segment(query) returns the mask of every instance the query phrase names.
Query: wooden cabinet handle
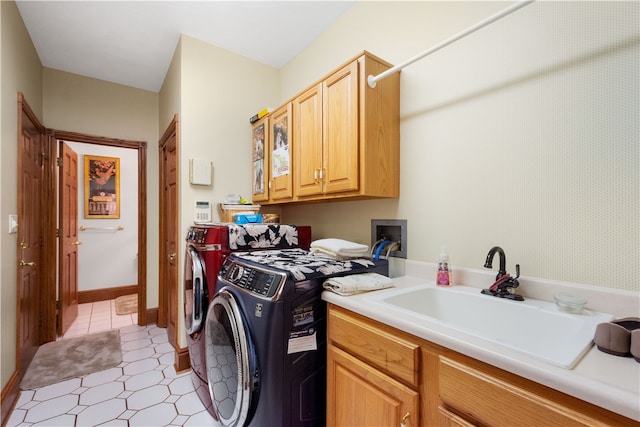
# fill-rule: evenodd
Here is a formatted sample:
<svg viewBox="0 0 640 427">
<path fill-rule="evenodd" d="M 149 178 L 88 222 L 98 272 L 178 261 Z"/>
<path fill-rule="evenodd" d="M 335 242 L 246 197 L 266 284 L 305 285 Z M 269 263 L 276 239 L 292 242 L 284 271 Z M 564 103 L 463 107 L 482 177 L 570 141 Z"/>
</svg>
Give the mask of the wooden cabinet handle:
<svg viewBox="0 0 640 427">
<path fill-rule="evenodd" d="M 410 413 L 408 411 L 402 418 L 401 422 L 400 427 L 406 427 L 406 420 L 410 417 Z"/>
</svg>

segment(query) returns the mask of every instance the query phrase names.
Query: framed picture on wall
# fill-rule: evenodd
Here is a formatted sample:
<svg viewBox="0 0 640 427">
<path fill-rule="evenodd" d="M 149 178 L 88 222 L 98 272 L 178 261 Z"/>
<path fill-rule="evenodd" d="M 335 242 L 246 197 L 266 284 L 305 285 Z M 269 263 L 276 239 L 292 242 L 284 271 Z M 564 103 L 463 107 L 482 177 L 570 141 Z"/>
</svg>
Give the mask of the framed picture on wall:
<svg viewBox="0 0 640 427">
<path fill-rule="evenodd" d="M 85 203 L 84 218 L 89 219 L 120 218 L 120 158 L 85 155 L 84 160 Z"/>
</svg>

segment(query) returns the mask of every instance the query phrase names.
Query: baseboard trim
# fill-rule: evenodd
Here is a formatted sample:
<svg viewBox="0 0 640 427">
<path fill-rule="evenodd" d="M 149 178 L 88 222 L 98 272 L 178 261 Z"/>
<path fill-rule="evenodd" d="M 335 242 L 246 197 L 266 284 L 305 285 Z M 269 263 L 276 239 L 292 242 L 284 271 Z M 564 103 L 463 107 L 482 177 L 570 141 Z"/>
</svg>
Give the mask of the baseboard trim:
<svg viewBox="0 0 640 427">
<path fill-rule="evenodd" d="M 176 363 L 174 367 L 177 373 L 181 373 L 190 369 L 190 360 L 188 348 L 180 348 L 175 350 Z"/>
<path fill-rule="evenodd" d="M 123 286 L 83 291 L 78 291 L 78 300 L 79 304 L 95 302 L 114 299 L 121 296 L 133 294 L 137 294 L 138 290 L 138 285 L 126 285 L 128 286 Z"/>
<path fill-rule="evenodd" d="M 158 316 L 158 308 L 154 308 L 150 309 L 146 309 L 146 324 L 156 324 L 157 326 Z"/>
<path fill-rule="evenodd" d="M 5 426 L 14 407 L 17 402 L 20 395 L 19 385 L 20 373 L 15 371 L 3 389 L 0 396 L 0 405 L 2 417 L 0 421 L 2 426 Z"/>
</svg>

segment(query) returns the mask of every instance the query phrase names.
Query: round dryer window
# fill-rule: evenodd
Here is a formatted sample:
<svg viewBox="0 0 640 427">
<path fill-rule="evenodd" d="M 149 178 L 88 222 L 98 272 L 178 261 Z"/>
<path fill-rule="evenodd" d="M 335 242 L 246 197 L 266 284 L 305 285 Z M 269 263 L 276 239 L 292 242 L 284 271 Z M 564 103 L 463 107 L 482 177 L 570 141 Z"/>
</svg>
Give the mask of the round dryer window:
<svg viewBox="0 0 640 427">
<path fill-rule="evenodd" d="M 225 426 L 242 426 L 251 419 L 259 390 L 259 373 L 257 365 L 257 357 L 242 313 L 233 294 L 223 289 L 214 298 L 208 310 L 206 321 L 206 366 L 208 377 L 208 385 L 214 409 L 221 423 Z"/>
</svg>

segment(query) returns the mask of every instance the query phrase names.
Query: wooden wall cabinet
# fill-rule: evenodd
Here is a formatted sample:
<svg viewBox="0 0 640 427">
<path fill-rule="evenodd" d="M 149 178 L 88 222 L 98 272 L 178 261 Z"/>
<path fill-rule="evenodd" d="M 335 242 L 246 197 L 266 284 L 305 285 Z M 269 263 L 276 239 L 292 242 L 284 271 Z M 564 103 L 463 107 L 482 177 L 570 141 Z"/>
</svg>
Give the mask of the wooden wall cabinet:
<svg viewBox="0 0 640 427">
<path fill-rule="evenodd" d="M 282 202 L 291 200 L 293 196 L 292 152 L 295 142 L 291 137 L 292 104 L 288 102 L 270 114 L 270 165 L 270 200 L 274 202 Z"/>
<path fill-rule="evenodd" d="M 294 130 L 293 136 L 296 142 L 296 149 L 294 155 L 295 166 L 294 171 L 294 183 L 296 196 L 301 197 L 322 195 L 323 191 L 323 167 L 322 92 L 323 84 L 318 83 L 293 100 Z"/>
<path fill-rule="evenodd" d="M 399 72 L 384 79 L 373 89 L 367 85 L 367 75 L 376 75 L 388 69 L 391 65 L 366 52 L 340 68 L 294 100 L 294 139 L 302 144 L 295 147 L 295 178 L 294 187 L 295 199 L 299 201 L 346 198 L 399 197 Z"/>
<path fill-rule="evenodd" d="M 292 104 L 289 102 L 256 122 L 252 125 L 253 145 L 253 168 L 252 203 L 275 204 L 290 201 L 293 196 L 292 150 L 293 144 L 291 136 Z M 260 145 L 264 146 L 262 151 Z"/>
<path fill-rule="evenodd" d="M 620 426 L 639 425 L 635 421 L 560 392 L 411 335 L 331 304 L 328 307 L 327 408 L 327 425 L 400 426 L 402 421 L 408 426 L 434 426 L 449 427 L 530 425 L 577 426 Z"/>
<path fill-rule="evenodd" d="M 270 161 L 270 140 L 269 117 L 265 116 L 256 122 L 252 124 L 252 155 L 253 159 L 252 168 L 252 202 L 257 203 L 269 200 L 269 183 Z"/>
<path fill-rule="evenodd" d="M 290 174 L 285 178 L 271 176 L 269 194 L 263 204 L 293 202 L 318 201 L 343 198 L 356 199 L 399 197 L 400 155 L 400 119 L 399 115 L 400 78 L 399 73 L 395 73 L 377 83 L 376 88 L 370 88 L 367 83 L 367 75 L 376 75 L 390 68 L 391 64 L 365 52 L 337 69 L 299 94 L 269 115 L 272 129 L 285 113 L 292 130 L 289 134 Z M 271 152 L 271 175 L 273 175 L 273 152 Z M 276 144 L 273 132 L 271 144 Z"/>
</svg>

